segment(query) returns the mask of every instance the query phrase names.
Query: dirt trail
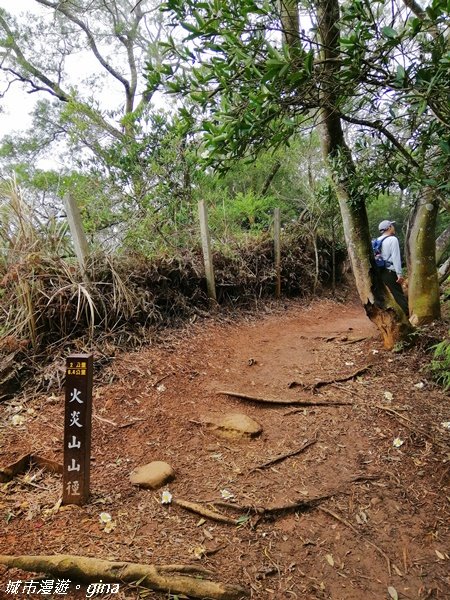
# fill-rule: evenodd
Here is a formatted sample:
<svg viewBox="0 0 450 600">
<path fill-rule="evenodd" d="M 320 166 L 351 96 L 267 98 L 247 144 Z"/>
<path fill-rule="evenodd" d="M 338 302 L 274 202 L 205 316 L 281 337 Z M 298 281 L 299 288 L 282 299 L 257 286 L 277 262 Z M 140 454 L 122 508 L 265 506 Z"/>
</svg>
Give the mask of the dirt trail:
<svg viewBox="0 0 450 600">
<path fill-rule="evenodd" d="M 421 353 L 395 354 L 384 351 L 379 336 L 358 305 L 321 300 L 306 305 L 298 300 L 252 320 L 242 318 L 233 323 L 211 319 L 194 324 L 143 351 L 121 355 L 98 376 L 95 388 L 91 477 L 92 497 L 87 507 L 53 510 L 61 492 L 61 477 L 36 470 L 0 486 L 1 519 L 0 554 L 37 554 L 68 553 L 140 562 L 200 564 L 214 571 L 218 580 L 245 585 L 255 600 L 284 599 L 380 600 L 394 597 L 411 599 L 450 598 L 449 562 L 450 538 L 448 526 L 449 432 L 440 424 L 450 420 L 450 398 L 428 380 Z M 36 452 L 61 462 L 63 395 L 20 398 L 0 406 L 1 467 L 27 452 Z M 266 507 L 282 506 L 330 494 L 329 498 L 308 510 L 290 510 L 260 514 L 221 509 L 225 514 L 241 518 L 238 526 L 217 523 L 176 506 L 161 506 L 161 493 L 131 487 L 128 477 L 133 468 L 155 460 L 168 461 L 177 474 L 168 488 L 174 497 L 196 502 L 221 500 L 221 490 L 228 490 L 239 506 Z M 205 417 L 237 412 L 244 413 L 262 425 L 262 434 L 254 439 L 224 439 L 201 423 Z M 217 393 L 222 389 L 262 398 L 312 402 L 352 402 L 342 406 L 268 405 Z M 0 598 L 12 598 L 5 592 L 8 580 L 31 580 L 31 575 L 12 570 L 0 574 Z M 254 468 L 315 440 L 305 451 L 264 468 Z M 98 518 L 101 511 L 110 512 L 116 527 L 109 533 L 103 531 Z M 138 590 L 125 585 L 110 598 L 139 598 Z M 74 584 L 67 595 L 53 597 L 75 599 L 86 597 L 86 587 L 76 591 Z M 22 425 L 11 425 L 11 416 L 19 411 L 26 419 Z M 166 599 L 168 594 L 150 592 L 145 598 Z M 393 445 L 395 437 L 402 441 L 400 448 Z"/>
</svg>

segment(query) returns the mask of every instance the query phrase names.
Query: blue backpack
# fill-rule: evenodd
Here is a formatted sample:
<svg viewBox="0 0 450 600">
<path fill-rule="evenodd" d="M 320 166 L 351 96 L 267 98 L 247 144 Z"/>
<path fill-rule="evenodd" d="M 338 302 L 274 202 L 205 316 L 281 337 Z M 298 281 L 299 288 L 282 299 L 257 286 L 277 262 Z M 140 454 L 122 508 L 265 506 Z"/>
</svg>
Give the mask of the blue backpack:
<svg viewBox="0 0 450 600">
<path fill-rule="evenodd" d="M 386 236 L 380 239 L 376 238 L 372 240 L 372 247 L 376 266 L 380 268 L 384 268 L 391 264 L 384 260 L 381 253 L 382 249 L 382 244 L 384 240 L 388 237 Z"/>
</svg>

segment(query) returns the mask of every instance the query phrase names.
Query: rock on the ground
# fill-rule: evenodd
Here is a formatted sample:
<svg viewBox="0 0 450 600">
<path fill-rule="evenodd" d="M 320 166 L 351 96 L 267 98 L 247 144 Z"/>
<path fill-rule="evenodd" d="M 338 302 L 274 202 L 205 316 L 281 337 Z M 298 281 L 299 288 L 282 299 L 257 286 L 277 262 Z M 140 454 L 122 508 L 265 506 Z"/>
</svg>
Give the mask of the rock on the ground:
<svg viewBox="0 0 450 600">
<path fill-rule="evenodd" d="M 262 431 L 262 426 L 250 417 L 242 413 L 229 413 L 222 416 L 212 416 L 210 415 L 202 417 L 202 421 L 215 432 L 225 437 L 257 437 Z"/>
<path fill-rule="evenodd" d="M 131 472 L 130 476 L 130 480 L 133 485 L 137 485 L 144 488 L 151 489 L 157 489 L 173 479 L 175 475 L 173 469 L 168 463 L 161 461 L 155 461 L 139 467 L 138 467 Z"/>
</svg>

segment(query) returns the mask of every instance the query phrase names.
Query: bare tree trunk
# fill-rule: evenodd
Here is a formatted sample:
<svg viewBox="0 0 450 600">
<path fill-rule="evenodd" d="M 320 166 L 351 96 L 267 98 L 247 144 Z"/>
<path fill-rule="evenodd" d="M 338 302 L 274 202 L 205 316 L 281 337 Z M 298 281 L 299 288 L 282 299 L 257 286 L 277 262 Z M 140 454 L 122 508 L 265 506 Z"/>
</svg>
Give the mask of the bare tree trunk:
<svg viewBox="0 0 450 600">
<path fill-rule="evenodd" d="M 409 297 L 410 321 L 415 327 L 440 318 L 440 299 L 438 275 L 436 265 L 436 252 L 435 229 L 439 203 L 433 197 L 433 191 L 428 189 L 421 200 L 417 202 L 410 216 L 407 238 L 407 252 L 409 279 L 408 285 Z"/>
<path fill-rule="evenodd" d="M 318 285 L 319 279 L 319 256 L 317 240 L 317 231 L 315 228 L 312 233 L 312 239 L 314 251 L 315 259 L 315 272 L 313 288 L 313 293 L 315 294 Z"/>
<path fill-rule="evenodd" d="M 438 272 L 439 282 L 440 285 L 447 279 L 450 274 L 450 256 L 443 264 L 439 266 Z"/>
<path fill-rule="evenodd" d="M 331 251 L 332 259 L 332 293 L 334 297 L 336 290 L 336 239 L 335 224 L 335 220 L 333 216 L 331 220 L 332 240 L 332 253 Z"/>
<path fill-rule="evenodd" d="M 375 266 L 370 241 L 370 235 L 365 200 L 356 186 L 357 174 L 350 150 L 345 140 L 341 122 L 336 109 L 337 104 L 338 84 L 335 76 L 337 60 L 339 53 L 339 7 L 338 0 L 316 0 L 318 30 L 322 47 L 323 70 L 322 77 L 321 140 L 324 157 L 328 162 L 340 206 L 346 242 L 359 295 L 369 318 L 375 323 L 382 335 L 385 346 L 391 349 L 396 342 L 403 340 L 411 332 L 411 326 L 406 316 L 382 282 L 378 271 Z"/>
<path fill-rule="evenodd" d="M 443 256 L 450 244 L 450 225 L 440 235 L 436 240 L 436 264 L 439 265 L 441 261 Z"/>
<path fill-rule="evenodd" d="M 300 25 L 298 7 L 298 0 L 279 0 L 279 6 L 282 28 L 283 42 L 291 48 L 301 48 L 299 34 Z"/>
<path fill-rule="evenodd" d="M 370 235 L 365 200 L 358 189 L 356 169 L 348 146 L 345 140 L 340 117 L 337 110 L 339 90 L 337 71 L 339 63 L 339 0 L 316 0 L 316 17 L 321 49 L 321 110 L 320 114 L 322 151 L 329 167 L 338 199 L 343 222 L 345 238 L 359 295 L 369 318 L 374 322 L 382 334 L 384 343 L 387 348 L 392 348 L 395 343 L 405 339 L 412 330 L 407 317 L 382 282 L 380 274 L 375 265 L 370 242 Z M 284 42 L 298 51 L 299 36 L 294 34 L 293 27 L 299 27 L 298 2 L 294 0 L 283 0 L 280 14 L 282 25 Z"/>
<path fill-rule="evenodd" d="M 260 194 L 262 198 L 266 195 L 273 180 L 279 170 L 281 166 L 281 164 L 280 160 L 277 160 L 274 164 L 267 177 L 264 183 Z"/>
</svg>

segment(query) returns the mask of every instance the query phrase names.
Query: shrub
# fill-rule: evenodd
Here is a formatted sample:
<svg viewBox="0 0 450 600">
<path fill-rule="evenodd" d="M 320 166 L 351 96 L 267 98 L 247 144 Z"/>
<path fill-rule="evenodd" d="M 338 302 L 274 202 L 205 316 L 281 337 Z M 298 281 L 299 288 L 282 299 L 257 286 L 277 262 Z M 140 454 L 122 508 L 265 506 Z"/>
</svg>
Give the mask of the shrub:
<svg viewBox="0 0 450 600">
<path fill-rule="evenodd" d="M 446 391 L 450 388 L 450 339 L 447 338 L 433 347 L 433 358 L 430 364 L 430 369 L 435 380 L 443 386 Z"/>
</svg>

